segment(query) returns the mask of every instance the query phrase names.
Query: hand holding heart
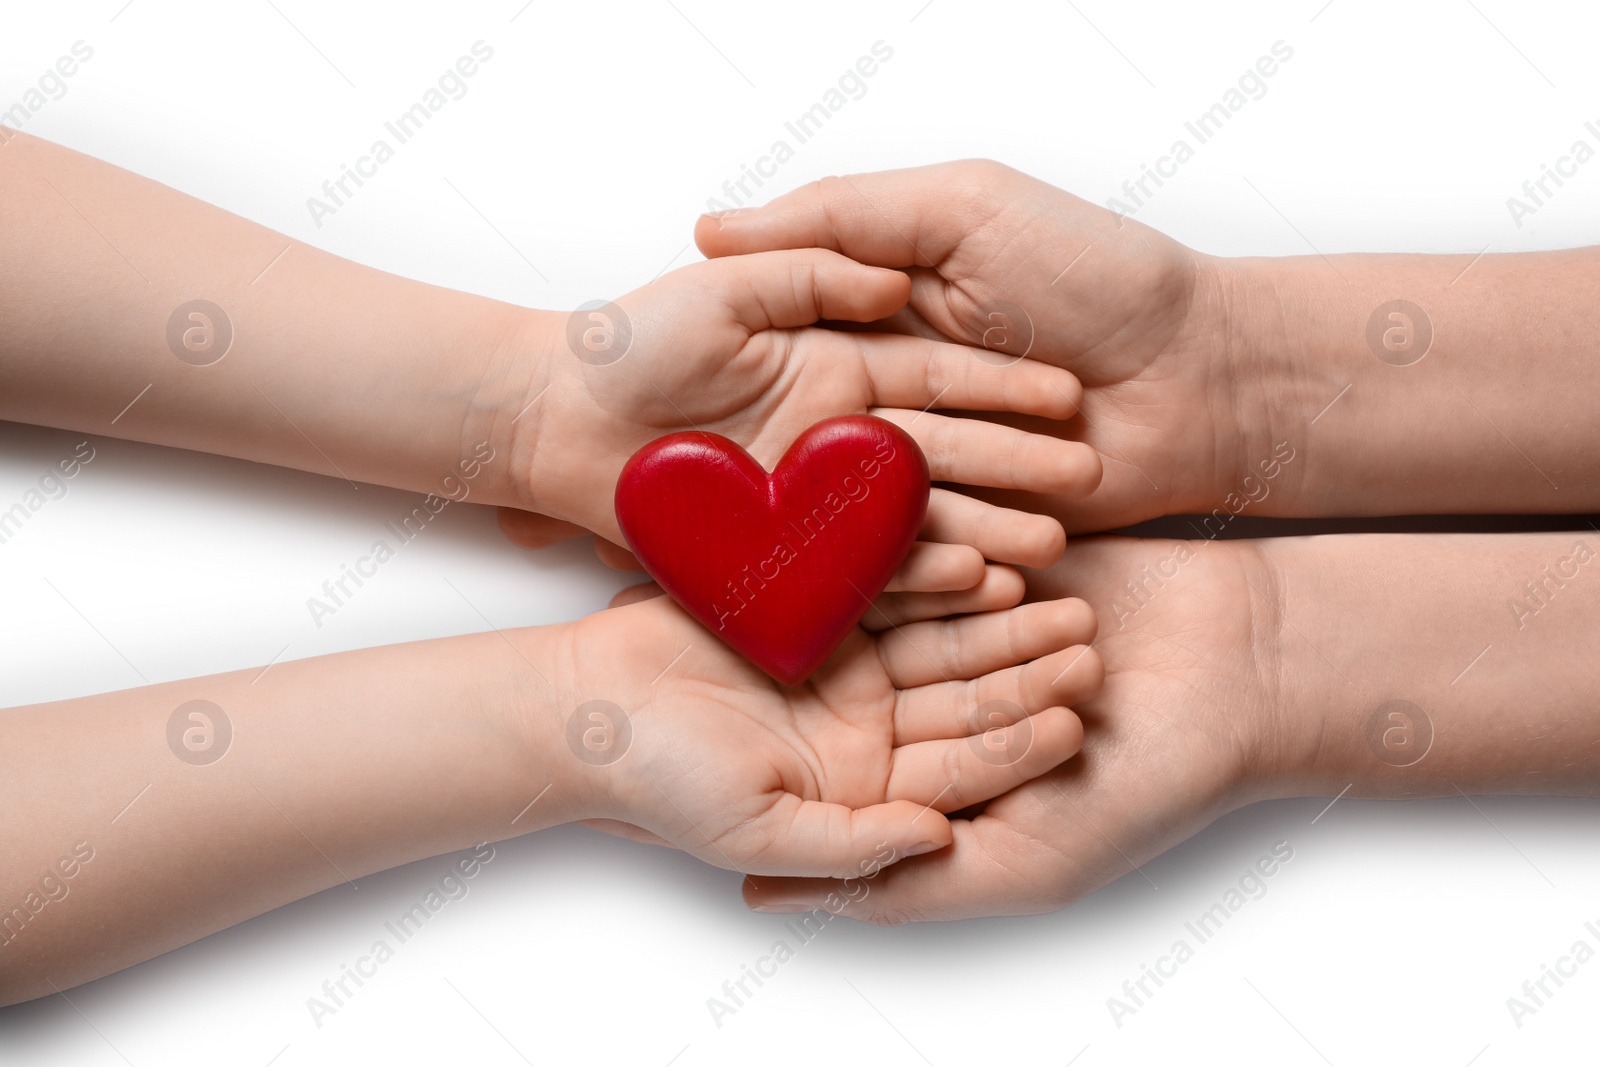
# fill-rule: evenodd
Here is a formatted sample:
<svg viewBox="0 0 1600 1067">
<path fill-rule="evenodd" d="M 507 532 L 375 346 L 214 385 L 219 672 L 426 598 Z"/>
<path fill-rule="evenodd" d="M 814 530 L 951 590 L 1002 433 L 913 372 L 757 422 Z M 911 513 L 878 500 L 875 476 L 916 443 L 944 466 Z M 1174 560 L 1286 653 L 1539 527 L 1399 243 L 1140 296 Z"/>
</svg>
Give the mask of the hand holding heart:
<svg viewBox="0 0 1600 1067">
<path fill-rule="evenodd" d="M 562 795 L 588 794 L 582 815 L 607 829 L 683 848 L 710 863 L 750 874 L 846 876 L 887 845 L 897 858 L 942 847 L 952 839 L 945 813 L 999 795 L 1074 755 L 1082 739 L 1081 724 L 1067 706 L 1099 689 L 1100 657 L 1085 645 L 1094 637 L 1095 616 L 1083 601 L 1066 600 L 904 625 L 877 637 L 856 629 L 804 686 L 782 687 L 723 644 L 664 596 L 591 615 L 569 626 L 550 672 L 567 708 L 602 699 L 628 716 L 628 749 L 611 761 L 578 768 L 581 780 L 562 784 Z"/>
<path fill-rule="evenodd" d="M 981 493 L 986 499 L 1059 517 L 1070 533 L 1106 531 L 1162 515 L 1209 512 L 1273 446 L 1272 427 L 1288 403 L 1267 389 L 1263 360 L 1220 340 L 1238 335 L 1236 321 L 1251 309 L 1230 307 L 1229 280 L 1213 260 L 1144 225 L 996 162 L 968 160 L 810 183 L 761 207 L 699 220 L 695 239 L 706 256 L 719 257 L 814 247 L 839 251 L 863 263 L 906 270 L 913 282 L 909 304 L 877 329 L 913 337 L 985 347 L 1019 358 L 1014 370 L 1037 362 L 1071 371 L 1082 384 L 1081 417 L 1060 425 L 1019 417 L 1036 413 L 1012 406 L 1005 422 L 1091 445 L 1105 460 L 1105 474 L 1089 495 L 1022 498 L 1012 493 Z"/>
<path fill-rule="evenodd" d="M 524 475 L 526 510 L 572 526 L 507 511 L 501 522 L 514 539 L 533 545 L 588 530 L 616 543 L 622 539 L 612 508 L 612 494 L 623 465 L 637 449 L 671 432 L 699 430 L 728 436 L 768 470 L 806 428 L 829 417 L 871 413 L 903 427 L 925 452 L 934 481 L 1077 495 L 1090 491 L 1099 479 L 1099 460 L 1091 448 L 1045 435 L 936 413 L 935 408 L 1018 411 L 1057 420 L 1074 414 L 1080 389 L 1070 372 L 1028 360 L 1006 363 L 969 346 L 905 336 L 818 328 L 819 320 L 873 323 L 902 309 L 911 285 L 901 272 L 865 266 L 832 252 L 804 249 L 693 264 L 618 299 L 632 341 L 611 361 L 579 359 L 566 343 L 566 316 L 546 316 L 532 342 L 538 369 L 528 384 L 528 406 L 518 420 L 512 461 Z M 935 488 L 921 532 L 922 541 L 890 589 L 949 590 L 966 588 L 981 580 L 983 559 L 1041 567 L 1055 560 L 1065 541 L 1053 519 L 999 508 Z"/>
<path fill-rule="evenodd" d="M 863 922 L 891 923 L 1051 911 L 1125 875 L 1144 885 L 1132 870 L 1234 808 L 1274 794 L 1273 769 L 1283 764 L 1280 748 L 1294 749 L 1285 730 L 1284 695 L 1262 678 L 1277 678 L 1277 641 L 1263 637 L 1254 590 L 1277 588 L 1285 575 L 1249 541 L 1218 540 L 1186 559 L 1183 582 L 1171 584 L 1123 626 L 1107 621 L 1097 636 L 1096 651 L 1103 652 L 1105 685 L 1072 704 L 1090 738 L 1086 753 L 988 802 L 980 813 L 953 821 L 951 847 L 897 865 L 874 881 L 872 895 L 848 913 Z M 1127 576 L 1170 559 L 1175 543 L 1154 539 L 1112 537 L 1075 540 L 1056 568 L 1029 576 L 1030 596 L 1058 597 L 1065 586 L 1096 604 L 1117 596 Z M 810 910 L 842 888 L 834 882 L 801 878 L 748 878 L 743 890 L 748 904 L 761 909 Z M 1306 640 L 1286 626 L 1286 644 Z"/>
</svg>

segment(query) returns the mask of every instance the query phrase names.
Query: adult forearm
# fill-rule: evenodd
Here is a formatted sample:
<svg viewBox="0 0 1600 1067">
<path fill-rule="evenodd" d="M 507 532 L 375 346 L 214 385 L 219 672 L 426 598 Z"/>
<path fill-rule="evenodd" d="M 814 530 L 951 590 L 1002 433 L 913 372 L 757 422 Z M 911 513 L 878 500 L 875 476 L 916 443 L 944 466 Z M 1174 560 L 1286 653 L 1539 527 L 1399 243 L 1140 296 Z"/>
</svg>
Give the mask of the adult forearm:
<svg viewBox="0 0 1600 1067">
<path fill-rule="evenodd" d="M 555 673 L 545 660 L 560 626 L 501 635 L 491 633 L 339 654 L 247 671 L 0 712 L 0 751 L 6 752 L 6 773 L 0 784 L 0 856 L 0 1004 L 29 999 L 109 973 L 310 894 L 416 859 L 506 838 L 589 813 L 582 785 L 574 782 L 554 692 L 540 676 Z"/>
<path fill-rule="evenodd" d="M 1259 383 L 1274 439 L 1291 442 L 1298 454 L 1281 485 L 1255 508 L 1257 514 L 1308 515 L 1543 512 L 1580 513 L 1600 509 L 1600 442 L 1591 413 L 1600 397 L 1600 248 L 1536 253 L 1469 255 L 1356 255 L 1212 261 L 1227 294 L 1225 332 L 1239 379 Z"/>
<path fill-rule="evenodd" d="M 1384 535 L 1286 539 L 1260 543 L 1273 584 L 1256 592 L 1257 618 L 1275 631 L 1281 658 L 1278 722 L 1282 793 L 1366 796 L 1429 796 L 1480 793 L 1600 795 L 1600 659 L 1593 653 L 1600 620 L 1600 534 L 1576 533 L 1416 537 Z"/>
<path fill-rule="evenodd" d="M 504 437 L 538 366 L 521 342 L 539 313 L 398 277 L 322 252 L 165 186 L 45 141 L 14 133 L 0 148 L 0 271 L 8 279 L 0 311 L 0 418 L 208 451 L 346 478 L 447 495 L 462 481 L 461 464 L 495 450 L 505 467 Z M 514 503 L 510 474 L 493 466 L 473 486 L 477 500 Z"/>
</svg>

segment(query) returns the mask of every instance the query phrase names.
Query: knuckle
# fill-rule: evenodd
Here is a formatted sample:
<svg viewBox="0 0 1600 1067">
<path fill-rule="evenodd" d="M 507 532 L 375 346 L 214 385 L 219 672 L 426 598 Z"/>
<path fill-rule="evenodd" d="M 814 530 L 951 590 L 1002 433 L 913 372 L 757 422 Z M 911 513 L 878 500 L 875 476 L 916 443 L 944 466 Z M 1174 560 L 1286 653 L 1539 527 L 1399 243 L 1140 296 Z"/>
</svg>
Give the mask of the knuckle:
<svg viewBox="0 0 1600 1067">
<path fill-rule="evenodd" d="M 841 175 L 828 175 L 808 185 L 808 192 L 818 203 L 832 239 L 832 248 L 837 249 L 846 204 L 850 203 L 855 194 L 848 180 Z"/>
<path fill-rule="evenodd" d="M 934 660 L 944 670 L 954 670 L 960 665 L 963 659 L 964 641 L 959 627 L 952 623 L 939 623 L 934 648 Z"/>
<path fill-rule="evenodd" d="M 941 799 L 941 803 L 948 799 L 948 805 L 941 810 L 954 811 L 968 806 L 973 801 L 968 798 L 966 789 L 963 757 L 966 745 L 956 744 L 947 746 L 941 761 L 941 769 L 943 776 L 948 783 L 948 790 Z"/>
<path fill-rule="evenodd" d="M 1011 177 L 1017 173 L 1015 169 L 1006 164 L 991 158 L 984 157 L 977 160 L 985 176 L 996 179 Z"/>
<path fill-rule="evenodd" d="M 1033 461 L 1035 449 L 1033 439 L 1029 436 L 1019 431 L 1012 434 L 1007 460 L 1008 475 L 1012 486 L 1026 484 Z"/>
<path fill-rule="evenodd" d="M 791 261 L 789 275 L 792 303 L 797 308 L 804 308 L 808 306 L 808 297 L 814 307 L 818 296 L 816 273 L 811 263 L 803 261 Z"/>
<path fill-rule="evenodd" d="M 957 461 L 960 453 L 957 427 L 954 422 L 940 418 L 933 426 L 929 435 L 933 448 L 933 454 L 930 458 L 930 466 L 937 461 L 939 470 L 952 477 L 956 475 Z"/>
<path fill-rule="evenodd" d="M 1017 172 L 1011 167 L 992 158 L 976 157 L 958 162 L 953 165 L 960 170 L 963 176 L 988 184 L 1008 181 Z"/>
<path fill-rule="evenodd" d="M 1025 657 L 1032 658 L 1028 653 L 1029 637 L 1032 628 L 1028 619 L 1029 611 L 1023 610 L 1009 613 L 1006 617 L 1005 639 L 1007 662 L 1018 663 Z"/>
</svg>

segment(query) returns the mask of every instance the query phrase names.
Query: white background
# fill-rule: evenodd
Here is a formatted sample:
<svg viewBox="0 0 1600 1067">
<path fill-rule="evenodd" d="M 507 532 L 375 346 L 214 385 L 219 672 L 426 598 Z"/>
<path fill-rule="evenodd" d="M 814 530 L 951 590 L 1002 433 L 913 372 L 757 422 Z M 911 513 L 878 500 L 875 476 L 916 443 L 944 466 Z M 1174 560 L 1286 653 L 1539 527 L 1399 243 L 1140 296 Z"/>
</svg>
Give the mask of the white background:
<svg viewBox="0 0 1600 1067">
<path fill-rule="evenodd" d="M 1600 119 L 1594 6 L 1489 0 L 1184 3 L 809 2 L 781 12 L 746 2 L 437 5 L 97 0 L 73 5 L 7 3 L 0 33 L 0 108 L 7 108 L 79 39 L 95 56 L 27 127 L 333 251 L 395 272 L 534 306 L 561 308 L 623 292 L 697 256 L 688 241 L 694 216 L 881 39 L 894 56 L 761 192 L 762 198 L 818 176 L 975 155 L 993 156 L 1102 203 L 1155 158 L 1279 39 L 1295 51 L 1267 86 L 1138 216 L 1208 253 L 1273 255 L 1354 250 L 1504 251 L 1600 241 L 1600 160 L 1518 228 L 1505 201 Z M 288 1065 L 351 1062 L 719 1064 L 823 1060 L 904 1064 L 1200 1062 L 1496 1064 L 1593 1057 L 1600 962 L 1589 964 L 1519 1030 L 1505 1003 L 1600 918 L 1600 824 L 1593 801 L 1505 800 L 1370 803 L 1309 799 L 1248 808 L 1083 902 L 1048 917 L 888 929 L 834 922 L 719 1029 L 704 1003 L 782 934 L 783 919 L 744 911 L 735 874 L 571 827 L 499 845 L 493 862 L 339 1012 L 316 1027 L 305 1004 L 440 877 L 439 858 L 337 888 L 69 994 L 0 1013 L 0 1058 L 9 1063 Z M 488 510 L 453 507 L 320 630 L 303 602 L 415 500 L 405 493 L 97 437 L 97 459 L 0 551 L 0 706 L 52 699 L 483 627 L 446 576 L 500 627 L 568 619 L 602 606 L 620 581 L 575 547 L 528 555 L 501 543 Z M 480 38 L 495 58 L 350 204 L 316 228 L 305 203 Z M 1295 858 L 1139 1012 L 1115 1026 L 1105 1003 L 1280 839 Z M 0 425 L 0 503 L 17 499 L 83 435 Z"/>
</svg>

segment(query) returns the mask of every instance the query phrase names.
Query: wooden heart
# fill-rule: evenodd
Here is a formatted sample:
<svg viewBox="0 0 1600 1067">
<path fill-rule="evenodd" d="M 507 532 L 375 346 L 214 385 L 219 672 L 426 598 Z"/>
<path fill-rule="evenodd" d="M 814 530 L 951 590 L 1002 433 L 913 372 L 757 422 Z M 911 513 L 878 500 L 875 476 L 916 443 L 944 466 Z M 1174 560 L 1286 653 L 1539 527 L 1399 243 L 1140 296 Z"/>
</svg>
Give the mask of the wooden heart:
<svg viewBox="0 0 1600 1067">
<path fill-rule="evenodd" d="M 845 416 L 814 424 L 795 441 L 770 475 L 740 446 L 727 438 L 704 432 L 675 433 L 639 449 L 624 467 L 615 494 L 616 514 L 627 544 L 653 579 L 708 629 L 784 685 L 798 685 L 817 669 L 862 617 L 904 559 L 922 524 L 929 496 L 929 469 L 917 444 L 897 426 L 872 416 Z"/>
</svg>

